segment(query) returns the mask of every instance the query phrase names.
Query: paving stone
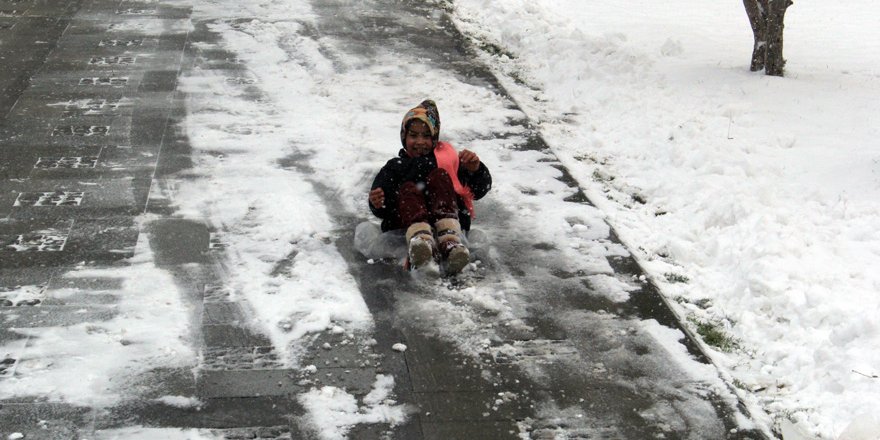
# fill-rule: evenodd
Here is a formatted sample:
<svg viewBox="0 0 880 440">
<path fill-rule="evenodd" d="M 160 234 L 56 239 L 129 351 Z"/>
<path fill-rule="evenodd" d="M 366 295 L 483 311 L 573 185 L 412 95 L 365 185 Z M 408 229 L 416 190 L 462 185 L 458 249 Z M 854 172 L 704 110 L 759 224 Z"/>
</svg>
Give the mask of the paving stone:
<svg viewBox="0 0 880 440">
<path fill-rule="evenodd" d="M 61 220 L 44 219 L 28 221 L 17 221 L 0 224 L 0 267 L 17 267 L 56 266 L 81 262 L 105 261 L 110 262 L 131 256 L 137 240 L 138 230 L 132 218 L 119 217 L 101 219 Z"/>
<path fill-rule="evenodd" d="M 457 351 L 447 342 L 431 337 L 422 336 L 409 332 L 407 338 L 407 349 L 405 353 L 414 391 L 421 392 L 497 390 L 514 383 L 521 377 L 516 366 L 500 364 L 483 359 L 474 359 Z"/>
<path fill-rule="evenodd" d="M 130 179 L 100 180 L 90 181 L 86 179 L 52 179 L 45 182 L 30 180 L 23 182 L 0 182 L 0 214 L 12 219 L 25 221 L 32 218 L 64 220 L 82 218 L 93 219 L 126 215 L 138 215 L 142 210 L 142 206 L 138 206 L 135 199 L 136 193 L 133 185 L 139 183 Z"/>
<path fill-rule="evenodd" d="M 313 364 L 319 367 L 329 367 L 356 368 L 368 366 L 379 366 L 385 358 L 364 341 L 362 336 L 350 337 L 344 333 L 336 334 L 325 332 L 319 335 L 308 344 L 306 354 L 302 355 L 302 364 Z"/>
<path fill-rule="evenodd" d="M 267 370 L 202 370 L 198 372 L 196 385 L 198 397 L 204 399 L 224 397 L 287 396 L 302 392 L 304 387 L 297 384 L 300 380 L 296 371 L 287 369 Z"/>
<path fill-rule="evenodd" d="M 226 302 L 208 302 L 203 305 L 202 325 L 230 324 L 235 325 L 244 325 L 246 320 L 242 312 L 242 308 L 238 303 Z"/>
<path fill-rule="evenodd" d="M 422 438 L 422 430 L 419 422 L 418 417 L 409 417 L 403 425 L 390 426 L 389 424 L 364 424 L 355 426 L 348 432 L 348 438 L 362 440 L 409 440 Z M 446 440 L 452 439 L 456 437 L 446 437 Z M 469 437 L 475 439 L 479 437 Z"/>
<path fill-rule="evenodd" d="M 220 430 L 211 430 L 212 434 L 220 436 L 225 440 L 295 440 L 301 437 L 292 437 L 290 426 L 284 425 L 282 426 L 259 427 L 235 428 Z"/>
<path fill-rule="evenodd" d="M 430 421 L 431 417 L 424 417 L 421 423 L 424 440 L 474 439 L 485 439 L 502 440 L 506 439 L 517 440 L 524 438 L 519 435 L 519 429 L 516 421 L 468 421 L 438 422 Z"/>
<path fill-rule="evenodd" d="M 53 278 L 49 286 L 50 289 L 61 290 L 81 290 L 95 292 L 106 291 L 113 292 L 121 290 L 125 279 L 121 277 L 114 277 L 110 276 L 104 277 L 95 277 L 91 276 L 85 277 L 77 276 L 75 271 L 62 273 L 58 276 Z"/>
<path fill-rule="evenodd" d="M 206 346 L 210 348 L 233 347 L 249 347 L 266 346 L 271 344 L 266 336 L 254 334 L 248 329 L 232 325 L 207 325 L 202 327 L 202 335 Z"/>
<path fill-rule="evenodd" d="M 32 78 L 24 97 L 32 99 L 50 99 L 55 102 L 84 97 L 120 98 L 135 96 L 143 78 L 143 71 L 134 71 L 117 74 L 115 73 L 88 71 L 74 71 L 72 72 L 44 72 Z M 15 117 L 22 117 L 27 115 L 25 111 L 20 112 L 16 109 L 10 116 Z"/>
<path fill-rule="evenodd" d="M 132 402 L 109 409 L 107 413 L 99 416 L 95 422 L 95 430 L 103 430 L 120 427 L 141 425 L 159 427 L 194 428 L 216 428 L 267 427 L 288 425 L 291 417 L 304 413 L 301 407 L 295 400 L 285 396 L 266 396 L 262 397 L 234 398 L 219 398 L 205 399 L 201 407 L 179 408 L 152 401 L 145 401 Z"/>
<path fill-rule="evenodd" d="M 63 272 L 63 269 L 57 268 L 2 268 L 0 271 L 0 292 L 17 288 L 21 286 L 48 286 L 51 280 Z"/>
<path fill-rule="evenodd" d="M 151 242 L 151 246 L 155 249 L 157 265 L 163 266 L 190 263 L 206 263 L 208 260 L 205 254 L 208 249 L 209 238 L 210 234 L 206 224 L 189 220 L 175 219 L 163 219 L 150 222 L 147 228 Z"/>
<path fill-rule="evenodd" d="M 535 402 L 527 398 L 519 398 L 498 403 L 502 398 L 498 393 L 479 391 L 465 392 L 454 392 L 418 393 L 414 395 L 417 400 L 423 420 L 439 421 L 469 421 L 480 422 L 522 420 L 535 415 Z"/>
<path fill-rule="evenodd" d="M 377 372 L 376 368 L 346 368 L 324 367 L 318 366 L 317 371 L 313 374 L 300 373 L 301 380 L 300 384 L 305 388 L 331 386 L 343 389 L 352 394 L 359 396 L 365 395 L 371 391 L 376 380 Z"/>
<path fill-rule="evenodd" d="M 37 305 L 35 306 L 0 307 L 0 315 L 5 325 L 11 328 L 50 327 L 61 327 L 93 322 L 105 321 L 113 318 L 118 312 L 115 308 L 92 305 L 60 306 Z"/>
<path fill-rule="evenodd" d="M 136 396 L 140 399 L 150 400 L 157 399 L 168 396 L 196 396 L 196 379 L 193 370 L 190 366 L 189 368 L 157 368 L 140 375 L 132 380 L 127 386 L 130 391 L 130 396 Z"/>
<path fill-rule="evenodd" d="M 267 370 L 284 369 L 283 364 L 279 359 L 273 347 L 269 346 L 257 346 L 253 347 L 206 347 L 202 352 L 203 361 L 201 367 L 202 370 L 246 370 L 250 369 Z"/>
<path fill-rule="evenodd" d="M 22 439 L 59 440 L 66 440 L 79 437 L 89 428 L 91 410 L 64 404 L 48 403 L 37 403 L 33 404 L 11 403 L 0 401 L 0 435 L 4 438 L 11 438 L 12 433 L 19 433 L 23 435 Z"/>
</svg>

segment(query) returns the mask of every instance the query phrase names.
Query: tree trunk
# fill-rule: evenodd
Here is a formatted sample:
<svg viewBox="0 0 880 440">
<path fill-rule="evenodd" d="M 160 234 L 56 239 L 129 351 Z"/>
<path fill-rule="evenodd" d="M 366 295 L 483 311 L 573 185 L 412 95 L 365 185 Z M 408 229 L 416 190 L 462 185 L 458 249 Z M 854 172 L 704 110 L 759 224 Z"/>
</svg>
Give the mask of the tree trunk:
<svg viewBox="0 0 880 440">
<path fill-rule="evenodd" d="M 787 8 L 794 3 L 790 0 L 743 0 L 746 11 L 754 36 L 754 44 L 750 67 L 751 71 L 765 70 L 766 75 L 783 76 L 785 61 L 783 55 L 783 42 L 784 16 Z"/>
<path fill-rule="evenodd" d="M 768 26 L 767 38 L 768 44 L 765 71 L 767 75 L 778 76 L 783 76 L 785 61 L 783 54 L 783 42 L 784 16 L 787 9 L 793 2 L 790 0 L 769 0 L 769 12 L 767 20 Z"/>
<path fill-rule="evenodd" d="M 747 15 L 753 32 L 754 40 L 753 50 L 750 67 L 750 71 L 758 71 L 764 69 L 766 60 L 766 43 L 767 39 L 766 34 L 767 30 L 766 25 L 767 0 L 743 0 Z"/>
</svg>

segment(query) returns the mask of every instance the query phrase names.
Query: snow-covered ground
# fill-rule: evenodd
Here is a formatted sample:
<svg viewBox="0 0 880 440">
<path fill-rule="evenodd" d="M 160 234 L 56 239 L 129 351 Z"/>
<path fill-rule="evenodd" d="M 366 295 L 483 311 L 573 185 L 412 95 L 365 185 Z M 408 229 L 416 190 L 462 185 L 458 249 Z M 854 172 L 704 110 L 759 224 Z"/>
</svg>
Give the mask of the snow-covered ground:
<svg viewBox="0 0 880 440">
<path fill-rule="evenodd" d="M 747 71 L 753 38 L 741 3 L 691 0 L 614 2 L 605 0 L 456 0 L 451 2 L 458 25 L 486 49 L 486 57 L 559 155 L 638 257 L 685 320 L 711 324 L 733 339 L 728 350 L 711 349 L 712 357 L 752 401 L 771 413 L 788 438 L 880 438 L 880 325 L 880 144 L 880 3 L 870 0 L 839 2 L 795 2 L 787 13 L 785 38 L 786 78 L 777 78 Z"/>
</svg>

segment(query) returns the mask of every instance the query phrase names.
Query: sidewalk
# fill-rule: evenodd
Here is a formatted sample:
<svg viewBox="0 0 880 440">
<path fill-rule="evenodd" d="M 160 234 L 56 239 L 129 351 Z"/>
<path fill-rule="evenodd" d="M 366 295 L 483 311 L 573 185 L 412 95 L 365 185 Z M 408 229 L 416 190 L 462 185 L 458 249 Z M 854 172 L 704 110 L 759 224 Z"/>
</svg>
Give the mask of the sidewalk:
<svg viewBox="0 0 880 440">
<path fill-rule="evenodd" d="M 680 400 L 699 394 L 701 427 L 729 439 L 765 438 L 758 430 L 739 429 L 740 410 L 684 373 L 663 393 L 646 384 L 645 370 L 667 361 L 656 347 L 645 347 L 622 323 L 619 335 L 607 335 L 585 326 L 579 333 L 562 328 L 555 318 L 565 311 L 580 310 L 615 320 L 654 319 L 665 327 L 681 328 L 652 285 L 646 283 L 632 300 L 618 305 L 593 295 L 582 274 L 564 272 L 557 267 L 534 268 L 512 247 L 499 246 L 504 258 L 484 257 L 491 271 L 512 276 L 527 289 L 548 293 L 549 302 L 530 305 L 529 329 L 510 327 L 476 359 L 411 322 L 399 302 L 436 293 L 395 268 L 366 262 L 351 246 L 356 218 L 318 178 L 311 181 L 340 228 L 334 243 L 356 280 L 376 325 L 369 344 L 354 342 L 344 333 L 322 332 L 306 342 L 303 365 L 318 365 L 317 376 L 286 364 L 268 337 L 254 330 L 250 306 L 228 290 L 229 248 L 217 226 L 176 216 L 171 198 L 180 182 L 205 178 L 186 173 L 195 159 L 184 126 L 187 96 L 177 88 L 180 76 L 218 75 L 228 83 L 256 89 L 236 54 L 216 49 L 220 37 L 209 29 L 210 21 L 193 20 L 189 7 L 148 2 L 88 1 L 44 2 L 0 0 L 0 116 L 0 273 L 0 348 L 0 437 L 22 432 L 25 438 L 110 438 L 160 435 L 124 430 L 136 427 L 198 429 L 207 437 L 268 439 L 315 438 L 298 395 L 332 385 L 363 399 L 380 374 L 395 377 L 394 398 L 412 411 L 404 425 L 362 424 L 353 427 L 348 438 L 447 439 L 555 438 L 694 438 L 694 427 L 680 426 Z M 130 396 L 110 405 L 84 405 L 14 390 L 18 381 L 54 368 L 31 331 L 50 328 L 94 329 L 125 314 L 125 281 L 146 260 L 171 278 L 180 295 L 164 304 L 188 319 L 186 334 L 175 335 L 190 344 L 196 355 L 136 374 Z M 397 19 L 434 13 L 409 3 L 377 4 L 369 21 L 344 2 L 315 2 L 320 24 L 310 31 L 348 43 L 348 48 L 370 52 L 372 43 L 414 46 L 432 62 L 505 96 L 497 81 L 470 57 L 463 39 L 446 19 L 435 30 L 395 25 Z M 528 121 L 515 121 L 519 151 L 538 151 L 552 162 L 552 154 Z M 611 374 L 602 369 L 623 351 L 638 353 L 644 362 Z M 609 261 L 619 276 L 637 279 L 643 274 L 630 256 Z M 590 205 L 563 167 L 551 162 L 571 190 L 568 203 Z M 310 176 L 307 155 L 290 162 L 291 170 Z M 487 220 L 505 224 L 508 207 L 494 206 Z M 692 357 L 707 362 L 696 343 L 685 340 Z M 523 247 L 545 253 L 554 249 L 536 241 Z M 539 381 L 527 368 L 539 364 L 546 377 Z M 408 347 L 404 353 L 391 348 L 401 341 Z M 558 413 L 548 417 L 547 407 L 558 408 Z M 73 276 L 81 270 L 98 276 Z M 244 15 L 226 21 L 249 21 Z"/>
</svg>

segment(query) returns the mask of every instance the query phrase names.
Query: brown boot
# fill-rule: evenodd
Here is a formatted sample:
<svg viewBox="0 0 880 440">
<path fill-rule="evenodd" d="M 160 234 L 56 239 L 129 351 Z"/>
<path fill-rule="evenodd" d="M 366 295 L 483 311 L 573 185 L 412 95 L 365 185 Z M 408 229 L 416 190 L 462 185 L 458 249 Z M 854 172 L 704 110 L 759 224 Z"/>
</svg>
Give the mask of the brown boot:
<svg viewBox="0 0 880 440">
<path fill-rule="evenodd" d="M 421 222 L 410 225 L 406 232 L 406 238 L 408 245 L 409 268 L 418 268 L 434 261 L 434 255 L 437 249 L 432 230 L 428 223 Z"/>
<path fill-rule="evenodd" d="M 440 219 L 435 225 L 440 253 L 442 257 L 446 260 L 446 270 L 448 274 L 453 275 L 459 273 L 469 262 L 469 252 L 466 246 L 461 241 L 462 232 L 458 219 Z"/>
</svg>

